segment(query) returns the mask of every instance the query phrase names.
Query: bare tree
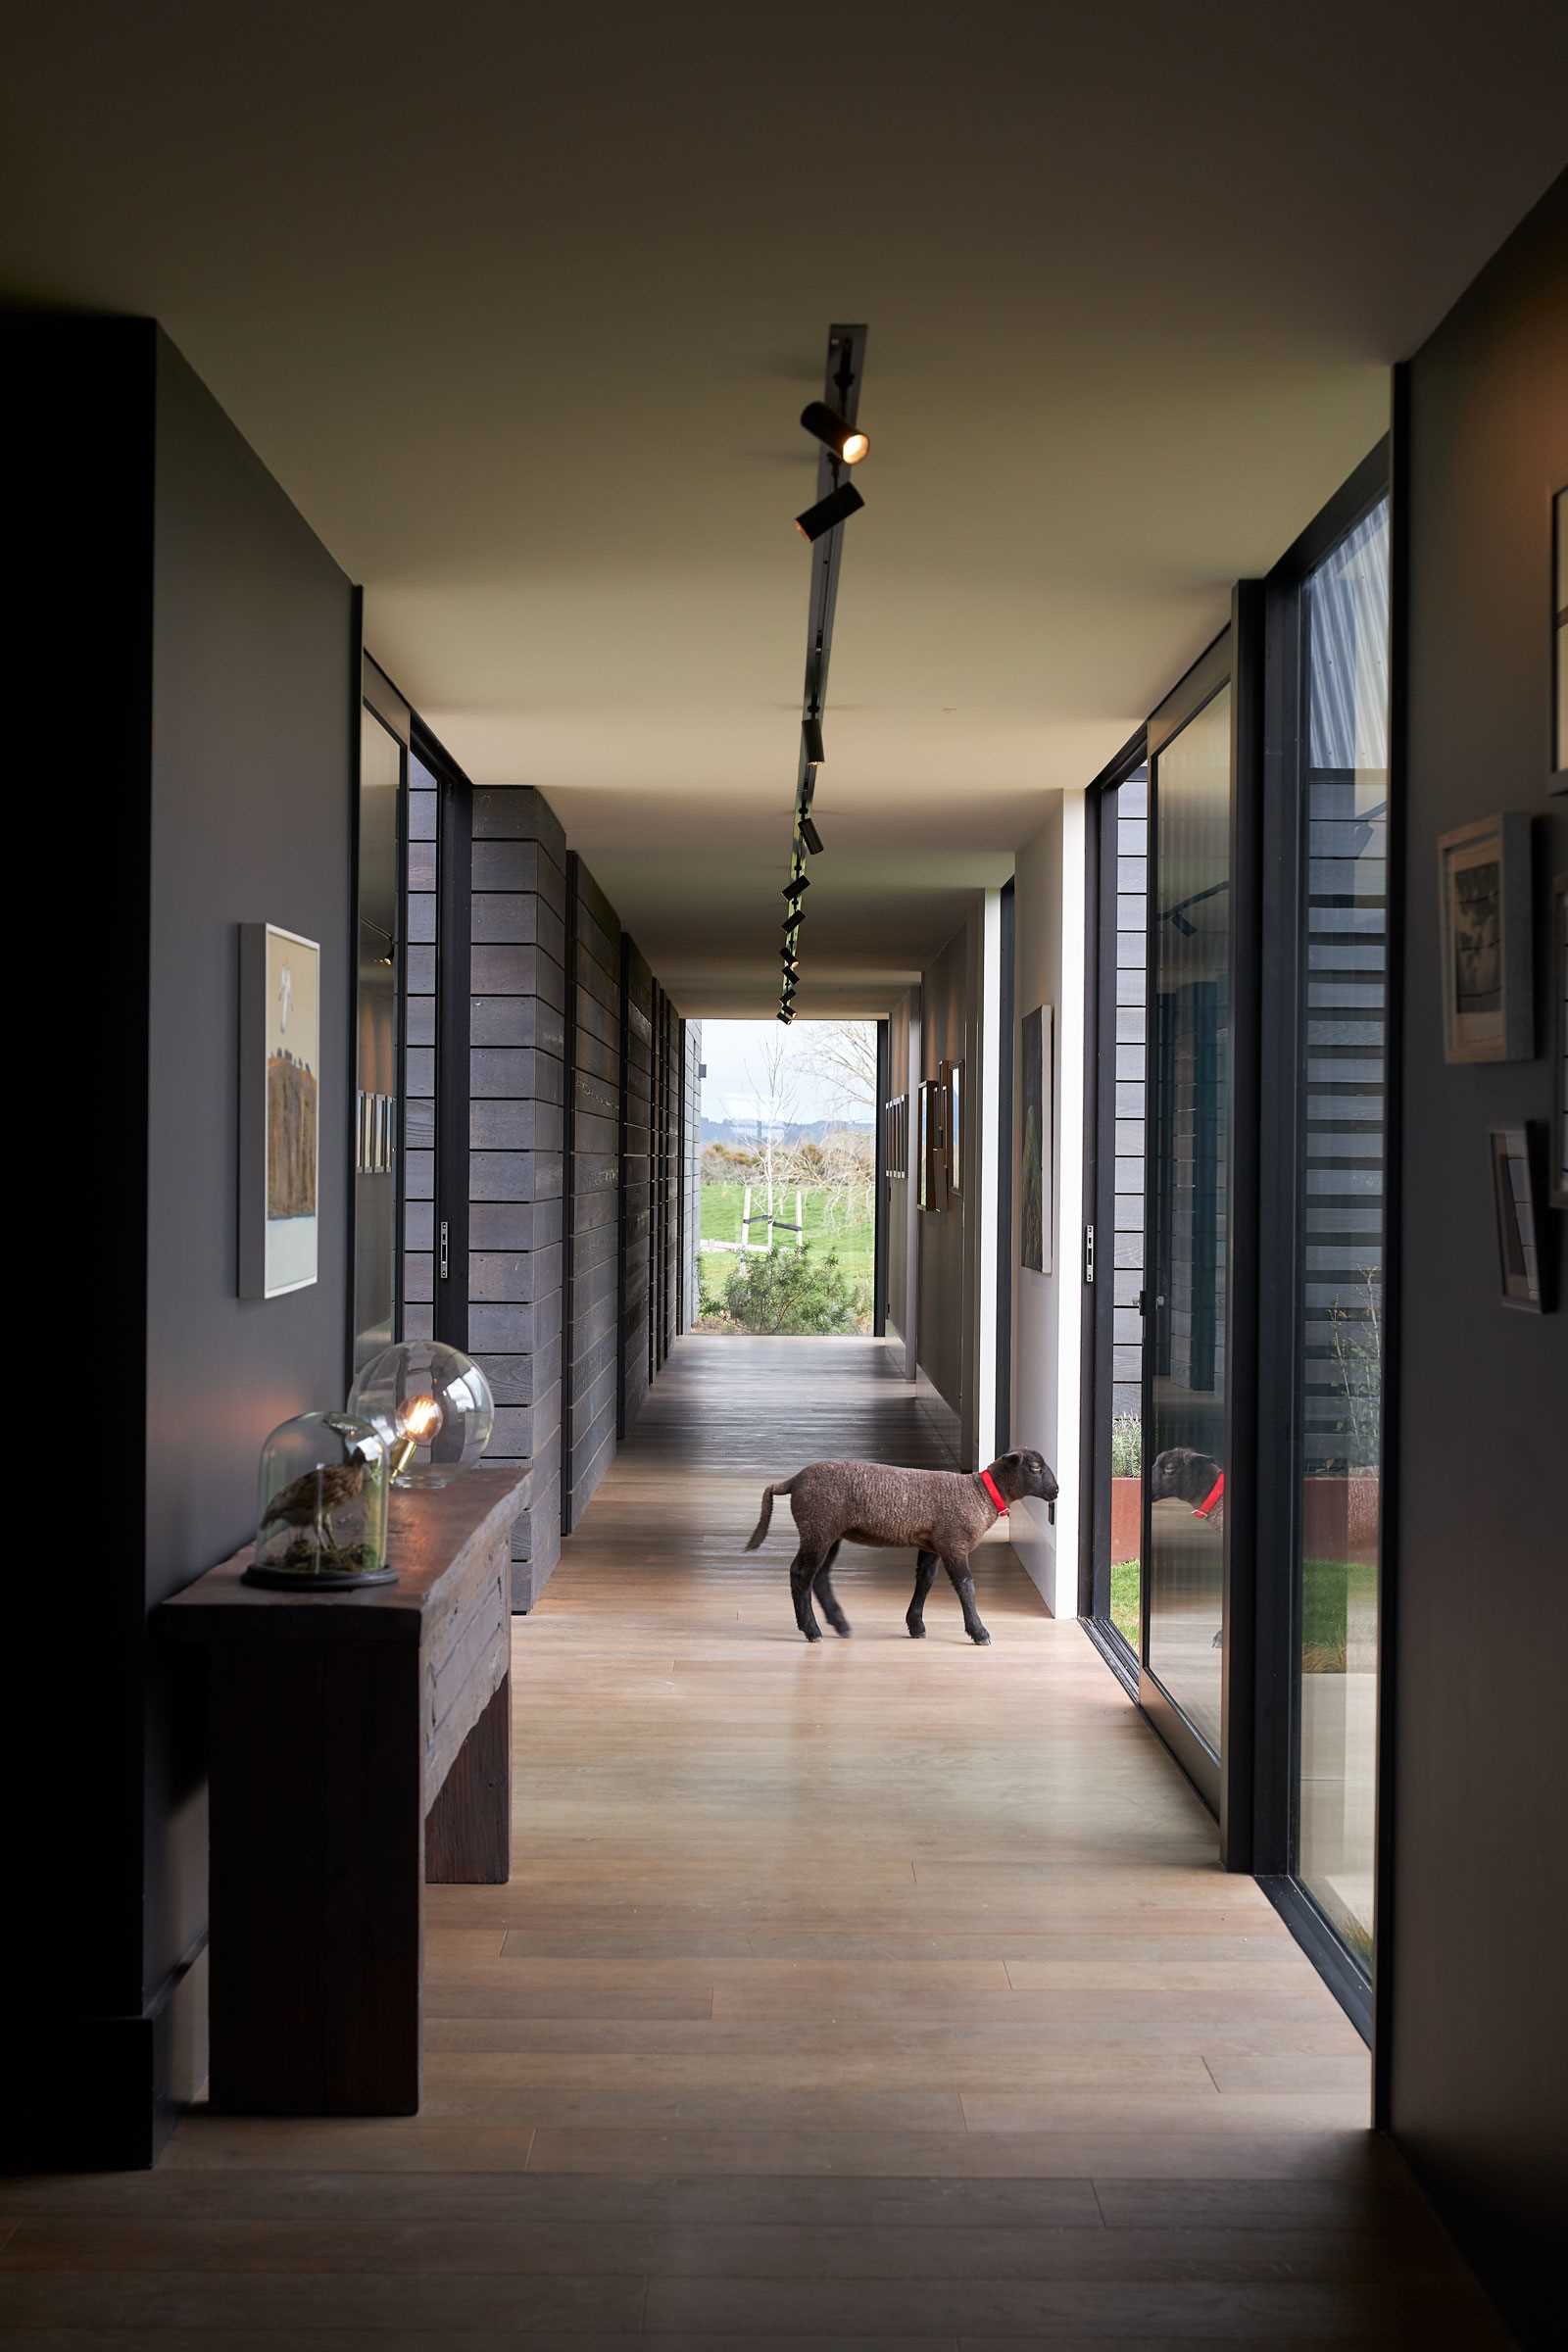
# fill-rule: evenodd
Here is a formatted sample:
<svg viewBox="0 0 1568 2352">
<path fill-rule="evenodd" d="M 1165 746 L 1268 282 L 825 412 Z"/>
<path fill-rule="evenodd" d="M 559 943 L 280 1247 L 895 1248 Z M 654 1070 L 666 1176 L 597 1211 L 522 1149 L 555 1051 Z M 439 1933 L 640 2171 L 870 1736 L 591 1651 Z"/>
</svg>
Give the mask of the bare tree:
<svg viewBox="0 0 1568 2352">
<path fill-rule="evenodd" d="M 804 1036 L 799 1067 L 828 1094 L 842 1116 L 874 1121 L 877 1114 L 877 1051 L 875 1023 L 864 1022 L 813 1023 Z"/>
<path fill-rule="evenodd" d="M 756 1102 L 757 1147 L 762 1156 L 768 1218 L 774 1218 L 776 1184 L 787 1181 L 787 1138 L 784 1131 L 791 1125 L 799 1094 L 798 1074 L 787 1029 L 782 1028 L 748 1056 L 745 1064 L 748 1083 Z"/>
</svg>

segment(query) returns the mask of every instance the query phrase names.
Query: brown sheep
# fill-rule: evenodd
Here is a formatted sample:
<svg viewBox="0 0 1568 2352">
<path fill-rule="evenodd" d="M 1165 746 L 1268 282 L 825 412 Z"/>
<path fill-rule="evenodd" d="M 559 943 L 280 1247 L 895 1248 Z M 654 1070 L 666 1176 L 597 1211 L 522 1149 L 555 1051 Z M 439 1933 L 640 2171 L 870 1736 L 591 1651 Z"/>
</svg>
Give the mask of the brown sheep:
<svg viewBox="0 0 1568 2352">
<path fill-rule="evenodd" d="M 831 1589 L 830 1574 L 843 1540 L 878 1546 L 914 1547 L 918 1553 L 914 1592 L 906 1620 L 910 1638 L 924 1639 L 924 1604 L 939 1564 L 945 1566 L 960 1601 L 966 1633 L 978 1644 L 991 1640 L 976 1611 L 968 1556 L 974 1544 L 1008 1504 L 1027 1496 L 1054 1501 L 1059 1491 L 1054 1475 L 1037 1451 L 1010 1451 L 975 1475 L 851 1461 L 819 1461 L 763 1490 L 760 1518 L 746 1547 L 758 1549 L 767 1534 L 775 1494 L 788 1494 L 801 1543 L 789 1569 L 797 1623 L 809 1642 L 822 1638 L 812 1604 L 813 1591 L 836 1633 L 845 1638 L 852 1632 Z"/>
</svg>

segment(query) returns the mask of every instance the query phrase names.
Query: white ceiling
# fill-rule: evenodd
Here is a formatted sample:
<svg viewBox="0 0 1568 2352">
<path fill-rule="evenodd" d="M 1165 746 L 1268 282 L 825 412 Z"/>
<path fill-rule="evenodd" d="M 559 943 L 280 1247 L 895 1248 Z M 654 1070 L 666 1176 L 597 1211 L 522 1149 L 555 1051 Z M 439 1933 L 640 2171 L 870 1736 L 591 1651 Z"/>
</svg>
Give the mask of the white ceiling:
<svg viewBox="0 0 1568 2352">
<path fill-rule="evenodd" d="M 4 272 L 24 297 L 157 315 L 347 570 L 366 584 L 368 644 L 474 779 L 539 785 L 683 1010 L 764 1013 L 773 993 L 804 662 L 808 553 L 789 523 L 813 491 L 814 452 L 795 418 L 819 386 L 829 320 L 867 320 L 865 511 L 847 526 L 802 1012 L 876 1011 L 958 921 L 966 889 L 1004 877 L 1052 788 L 1088 781 L 1224 621 L 1231 579 L 1268 566 L 1385 428 L 1388 363 L 1412 350 L 1565 161 L 1568 13 L 1557 0 L 1430 3 L 996 5 L 529 8 L 493 0 L 274 0 L 265 11 L 52 0 L 8 39 Z"/>
</svg>

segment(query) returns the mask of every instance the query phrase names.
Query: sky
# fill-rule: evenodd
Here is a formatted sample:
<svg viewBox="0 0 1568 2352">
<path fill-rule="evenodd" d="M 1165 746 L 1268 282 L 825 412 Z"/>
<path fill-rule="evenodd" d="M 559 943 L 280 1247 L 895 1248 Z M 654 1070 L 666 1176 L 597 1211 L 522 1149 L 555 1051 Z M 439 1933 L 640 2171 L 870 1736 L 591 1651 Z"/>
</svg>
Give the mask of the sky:
<svg viewBox="0 0 1568 2352">
<path fill-rule="evenodd" d="M 708 1073 L 703 1085 L 702 1114 L 710 1119 L 751 1122 L 757 1115 L 757 1080 L 750 1065 L 760 1062 L 761 1053 L 784 1036 L 796 1094 L 790 1116 L 801 1123 L 845 1115 L 842 1099 L 832 1086 L 812 1077 L 803 1066 L 823 1030 L 852 1024 L 798 1022 L 786 1030 L 773 1018 L 751 1021 L 704 1021 L 702 1055 Z M 871 1117 L 870 1106 L 852 1114 L 864 1121 Z"/>
</svg>

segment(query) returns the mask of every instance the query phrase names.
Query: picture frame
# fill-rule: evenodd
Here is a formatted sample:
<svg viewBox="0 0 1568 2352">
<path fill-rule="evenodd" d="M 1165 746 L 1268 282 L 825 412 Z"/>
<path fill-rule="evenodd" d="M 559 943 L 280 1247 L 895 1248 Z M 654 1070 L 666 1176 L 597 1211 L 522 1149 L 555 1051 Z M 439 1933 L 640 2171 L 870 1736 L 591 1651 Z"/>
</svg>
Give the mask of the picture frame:
<svg viewBox="0 0 1568 2352">
<path fill-rule="evenodd" d="M 1568 486 L 1555 493 L 1552 503 L 1551 606 L 1551 649 L 1550 654 L 1551 709 L 1549 753 L 1551 776 L 1550 791 L 1555 795 L 1568 795 Z"/>
<path fill-rule="evenodd" d="M 320 1018 L 320 944 L 268 921 L 240 925 L 240 1038 L 238 1293 L 244 1298 L 269 1299 L 311 1287 L 318 1280 Z"/>
<path fill-rule="evenodd" d="M 937 1214 L 945 1205 L 945 1182 L 942 1108 L 942 1085 L 940 1079 L 922 1081 L 918 1091 L 918 1184 L 917 1204 L 923 1210 Z"/>
<path fill-rule="evenodd" d="M 1553 1208 L 1568 1209 L 1568 872 L 1554 877 L 1550 906 L 1551 932 L 1552 1076 L 1551 1124 L 1548 1156 L 1548 1200 Z"/>
<path fill-rule="evenodd" d="M 964 1063 L 961 1058 L 945 1064 L 947 1100 L 946 1114 L 948 1189 L 952 1195 L 961 1197 L 963 1188 L 962 1175 L 964 1098 Z"/>
<path fill-rule="evenodd" d="M 1451 1064 L 1526 1060 L 1534 1056 L 1533 964 L 1530 817 L 1522 812 L 1505 812 L 1454 829 L 1439 839 L 1439 928 L 1445 1059 Z"/>
<path fill-rule="evenodd" d="M 1534 1313 L 1545 1312 L 1551 1302 L 1546 1240 L 1539 1211 L 1543 1156 L 1537 1123 L 1492 1129 L 1490 1139 L 1500 1285 L 1503 1303 Z"/>
<path fill-rule="evenodd" d="M 1020 1026 L 1020 1259 L 1024 1268 L 1046 1274 L 1053 1272 L 1054 1209 L 1054 1007 L 1044 1004 L 1023 1016 Z"/>
</svg>

